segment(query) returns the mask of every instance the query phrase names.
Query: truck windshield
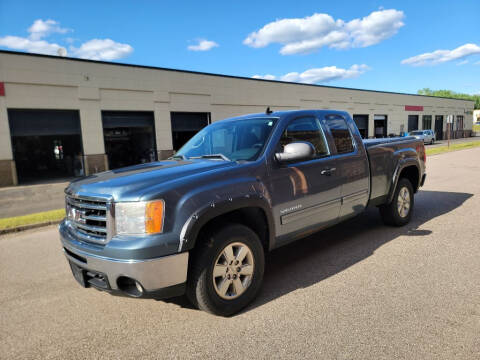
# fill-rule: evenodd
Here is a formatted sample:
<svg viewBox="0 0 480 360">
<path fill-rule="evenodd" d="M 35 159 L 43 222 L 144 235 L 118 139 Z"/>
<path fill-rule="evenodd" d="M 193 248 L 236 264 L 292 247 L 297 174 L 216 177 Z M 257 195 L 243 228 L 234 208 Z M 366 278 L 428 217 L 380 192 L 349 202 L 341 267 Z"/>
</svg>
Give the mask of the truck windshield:
<svg viewBox="0 0 480 360">
<path fill-rule="evenodd" d="M 193 137 L 176 153 L 174 157 L 189 158 L 194 158 L 203 157 L 216 160 L 247 161 L 252 161 L 256 160 L 263 150 L 276 121 L 276 118 L 266 118 L 256 118 L 225 121 L 211 124 L 203 129 Z"/>
</svg>

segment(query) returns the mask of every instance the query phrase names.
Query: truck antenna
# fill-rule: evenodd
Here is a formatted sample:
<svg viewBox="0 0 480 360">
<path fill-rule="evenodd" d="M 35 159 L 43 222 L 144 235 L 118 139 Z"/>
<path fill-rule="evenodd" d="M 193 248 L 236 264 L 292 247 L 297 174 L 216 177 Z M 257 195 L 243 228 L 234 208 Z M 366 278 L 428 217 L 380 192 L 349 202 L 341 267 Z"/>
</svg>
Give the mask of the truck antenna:
<svg viewBox="0 0 480 360">
<path fill-rule="evenodd" d="M 266 110 L 266 114 L 271 114 L 273 112 L 270 108 L 269 105 Z"/>
</svg>

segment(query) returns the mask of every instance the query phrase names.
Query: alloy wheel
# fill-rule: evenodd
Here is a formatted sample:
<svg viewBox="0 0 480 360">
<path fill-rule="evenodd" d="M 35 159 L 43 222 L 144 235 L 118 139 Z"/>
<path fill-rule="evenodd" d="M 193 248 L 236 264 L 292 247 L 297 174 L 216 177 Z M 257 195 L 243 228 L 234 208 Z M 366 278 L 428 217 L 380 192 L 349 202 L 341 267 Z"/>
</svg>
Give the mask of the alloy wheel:
<svg viewBox="0 0 480 360">
<path fill-rule="evenodd" d="M 218 296 L 226 300 L 232 300 L 242 295 L 251 284 L 254 272 L 254 259 L 252 251 L 246 244 L 239 242 L 234 242 L 226 246 L 220 253 L 215 262 L 212 276 L 214 288 Z"/>
<path fill-rule="evenodd" d="M 397 207 L 399 216 L 403 218 L 407 217 L 409 213 L 410 209 L 410 193 L 407 187 L 402 187 L 399 192 L 397 200 Z"/>
</svg>

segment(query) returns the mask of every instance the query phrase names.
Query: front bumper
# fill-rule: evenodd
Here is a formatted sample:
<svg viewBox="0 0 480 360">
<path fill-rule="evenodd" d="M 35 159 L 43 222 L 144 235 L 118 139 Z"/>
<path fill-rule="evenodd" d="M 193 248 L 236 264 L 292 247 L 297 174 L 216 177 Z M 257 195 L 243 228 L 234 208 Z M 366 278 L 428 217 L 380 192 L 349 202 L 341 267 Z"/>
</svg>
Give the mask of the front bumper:
<svg viewBox="0 0 480 360">
<path fill-rule="evenodd" d="M 61 236 L 65 255 L 72 269 L 73 275 L 80 284 L 85 287 L 92 287 L 119 295 L 127 295 L 137 297 L 150 297 L 161 298 L 181 295 L 184 290 L 187 277 L 188 261 L 189 254 L 187 252 L 150 259 L 134 260 L 116 259 L 104 257 L 87 253 L 73 247 Z M 131 284 L 140 284 L 141 291 L 131 291 Z"/>
</svg>

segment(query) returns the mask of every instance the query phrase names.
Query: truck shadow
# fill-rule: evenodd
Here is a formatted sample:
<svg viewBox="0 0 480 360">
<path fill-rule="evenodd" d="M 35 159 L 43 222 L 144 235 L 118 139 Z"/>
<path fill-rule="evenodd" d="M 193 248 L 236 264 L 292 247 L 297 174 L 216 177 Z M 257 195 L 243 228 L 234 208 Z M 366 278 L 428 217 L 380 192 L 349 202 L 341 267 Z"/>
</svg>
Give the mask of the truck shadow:
<svg viewBox="0 0 480 360">
<path fill-rule="evenodd" d="M 246 312 L 298 289 L 309 287 L 342 271 L 374 254 L 376 249 L 402 235 L 415 237 L 428 235 L 435 233 L 435 229 L 417 229 L 422 225 L 432 219 L 447 213 L 461 206 L 473 194 L 454 192 L 428 191 L 420 191 L 415 197 L 414 213 L 411 222 L 406 226 L 399 228 L 385 226 L 382 222 L 377 209 L 373 208 L 352 219 L 275 250 L 267 256 L 263 289 L 257 299 L 243 311 Z"/>
<path fill-rule="evenodd" d="M 275 250 L 267 255 L 263 288 L 255 301 L 242 312 L 247 312 L 293 291 L 311 286 L 342 271 L 374 254 L 376 249 L 402 235 L 417 237 L 425 236 L 435 233 L 435 229 L 417 229 L 422 225 L 432 219 L 447 213 L 461 206 L 473 194 L 454 192 L 428 191 L 420 191 L 415 197 L 414 213 L 411 222 L 406 226 L 399 228 L 384 225 L 376 208 L 369 209 L 360 215 L 347 221 Z M 183 307 L 193 308 L 185 297 L 180 297 L 167 300 Z"/>
</svg>

